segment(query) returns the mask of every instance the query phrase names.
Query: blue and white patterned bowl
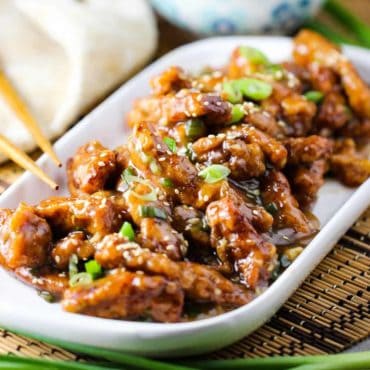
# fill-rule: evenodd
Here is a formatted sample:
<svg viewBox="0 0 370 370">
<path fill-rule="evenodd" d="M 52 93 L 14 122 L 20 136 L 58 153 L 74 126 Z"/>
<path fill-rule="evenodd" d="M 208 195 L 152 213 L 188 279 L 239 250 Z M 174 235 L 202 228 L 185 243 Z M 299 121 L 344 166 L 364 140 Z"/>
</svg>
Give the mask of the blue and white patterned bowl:
<svg viewBox="0 0 370 370">
<path fill-rule="evenodd" d="M 158 12 L 172 23 L 178 26 L 198 34 L 208 35 L 223 34 L 245 34 L 286 33 L 297 27 L 308 17 L 316 14 L 324 0 L 151 0 L 151 3 Z"/>
</svg>

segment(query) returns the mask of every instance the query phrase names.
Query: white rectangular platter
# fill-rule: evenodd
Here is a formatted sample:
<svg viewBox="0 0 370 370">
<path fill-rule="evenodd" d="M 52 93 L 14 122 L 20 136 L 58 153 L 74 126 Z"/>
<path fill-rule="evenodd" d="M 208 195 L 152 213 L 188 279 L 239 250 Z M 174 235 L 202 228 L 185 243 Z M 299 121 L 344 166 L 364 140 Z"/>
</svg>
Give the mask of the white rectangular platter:
<svg viewBox="0 0 370 370">
<path fill-rule="evenodd" d="M 274 282 L 270 288 L 248 305 L 220 316 L 194 322 L 170 324 L 133 322 L 103 319 L 62 312 L 59 304 L 50 304 L 41 299 L 34 290 L 18 281 L 0 268 L 0 326 L 30 334 L 52 339 L 154 356 L 182 356 L 201 353 L 217 349 L 229 344 L 252 332 L 270 318 L 330 250 L 336 242 L 370 204 L 370 179 L 356 190 L 349 189 L 334 181 L 327 181 L 320 191 L 318 200 L 313 210 L 321 221 L 322 229 L 292 265 Z M 55 145 L 56 151 L 64 163 L 73 155 L 79 146 L 90 140 L 95 139 L 112 148 L 124 142 L 129 134 L 124 122 L 124 118 L 135 98 L 146 95 L 149 91 L 149 79 L 171 65 L 179 65 L 187 70 L 196 71 L 206 65 L 220 66 L 225 63 L 232 49 L 241 44 L 249 45 L 260 49 L 276 62 L 289 59 L 291 52 L 291 39 L 278 37 L 228 37 L 208 39 L 190 44 L 175 50 L 155 62 L 125 84 L 60 139 Z M 0 197 L 0 207 L 16 207 L 21 200 L 33 204 L 46 197 L 67 194 L 64 169 L 57 169 L 44 155 L 38 163 L 62 186 L 58 192 L 54 192 L 29 173 L 25 174 Z M 349 47 L 344 50 L 364 76 L 370 75 L 370 52 L 359 48 Z"/>
</svg>

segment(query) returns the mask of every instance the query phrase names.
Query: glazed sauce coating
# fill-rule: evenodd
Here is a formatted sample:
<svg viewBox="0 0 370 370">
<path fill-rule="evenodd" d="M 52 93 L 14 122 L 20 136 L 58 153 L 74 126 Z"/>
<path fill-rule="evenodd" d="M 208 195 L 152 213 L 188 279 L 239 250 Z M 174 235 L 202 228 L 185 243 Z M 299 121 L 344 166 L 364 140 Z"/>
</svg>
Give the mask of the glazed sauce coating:
<svg viewBox="0 0 370 370">
<path fill-rule="evenodd" d="M 126 119 L 133 134 L 117 148 L 107 148 L 98 141 L 91 141 L 80 147 L 67 163 L 67 177 L 70 196 L 49 198 L 36 205 L 21 204 L 15 209 L 0 209 L 0 264 L 25 283 L 34 286 L 44 298 L 60 300 L 65 311 L 104 318 L 164 322 L 179 322 L 199 319 L 219 314 L 247 304 L 264 290 L 299 254 L 319 230 L 318 221 L 310 211 L 327 176 L 333 177 L 347 186 L 358 186 L 370 176 L 370 164 L 364 149 L 370 139 L 370 89 L 337 47 L 311 31 L 301 31 L 294 40 L 293 60 L 273 65 L 261 51 L 245 46 L 237 47 L 224 67 L 212 69 L 193 75 L 174 65 L 151 79 L 151 95 L 136 100 Z"/>
</svg>

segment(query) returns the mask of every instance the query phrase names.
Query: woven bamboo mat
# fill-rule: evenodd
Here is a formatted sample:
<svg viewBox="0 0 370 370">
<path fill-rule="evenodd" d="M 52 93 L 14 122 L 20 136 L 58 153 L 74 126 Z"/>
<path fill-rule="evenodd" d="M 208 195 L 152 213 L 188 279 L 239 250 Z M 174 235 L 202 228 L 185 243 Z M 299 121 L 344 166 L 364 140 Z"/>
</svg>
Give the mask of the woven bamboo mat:
<svg viewBox="0 0 370 370">
<path fill-rule="evenodd" d="M 248 356 L 252 357 L 277 355 L 320 354 L 341 352 L 370 335 L 370 286 L 369 282 L 370 268 L 370 207 L 343 237 L 336 246 L 274 317 L 266 324 L 251 335 L 231 346 L 208 356 L 214 358 L 228 358 Z M 82 357 L 59 348 L 0 329 L 0 353 L 10 353 L 24 356 L 66 360 L 77 360 Z M 181 44 L 192 41 L 193 37 L 160 20 L 160 40 L 158 56 Z M 0 166 L 0 193 L 16 180 L 23 171 L 18 167 L 10 163 Z M 346 5 L 350 5 L 352 9 L 366 21 L 370 21 L 370 13 L 366 11 L 367 3 L 361 0 L 342 0 Z M 328 20 L 320 15 L 320 19 Z"/>
</svg>

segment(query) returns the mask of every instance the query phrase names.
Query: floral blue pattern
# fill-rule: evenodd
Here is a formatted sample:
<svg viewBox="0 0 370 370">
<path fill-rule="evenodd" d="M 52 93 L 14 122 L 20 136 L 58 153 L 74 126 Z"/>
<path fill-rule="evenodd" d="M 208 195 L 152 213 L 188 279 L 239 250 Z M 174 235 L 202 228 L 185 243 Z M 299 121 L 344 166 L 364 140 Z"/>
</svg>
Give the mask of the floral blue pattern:
<svg viewBox="0 0 370 370">
<path fill-rule="evenodd" d="M 153 7 L 163 16 L 176 25 L 196 33 L 207 35 L 218 34 L 273 33 L 285 33 L 290 31 L 295 28 L 307 17 L 314 14 L 319 8 L 323 0 L 151 0 Z"/>
</svg>

